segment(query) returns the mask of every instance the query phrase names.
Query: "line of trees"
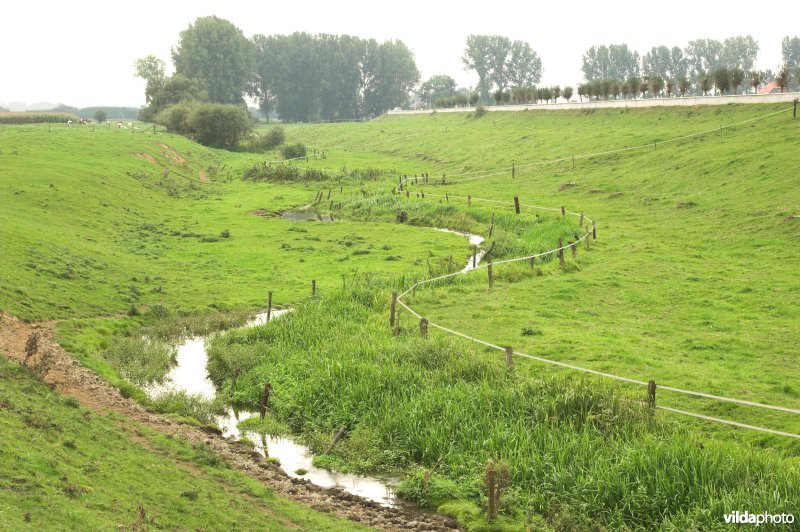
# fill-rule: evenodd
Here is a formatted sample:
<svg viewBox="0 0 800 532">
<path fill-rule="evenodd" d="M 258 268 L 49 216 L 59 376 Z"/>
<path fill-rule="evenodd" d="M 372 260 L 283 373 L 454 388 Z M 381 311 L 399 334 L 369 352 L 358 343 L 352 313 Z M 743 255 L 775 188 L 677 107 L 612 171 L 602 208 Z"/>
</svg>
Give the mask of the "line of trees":
<svg viewBox="0 0 800 532">
<path fill-rule="evenodd" d="M 408 92 L 419 82 L 419 73 L 412 53 L 400 40 L 380 43 L 375 40 L 342 35 L 295 33 L 291 35 L 256 35 L 250 40 L 229 21 L 213 16 L 199 18 L 180 34 L 179 43 L 171 52 L 176 74 L 166 77 L 164 60 L 151 55 L 136 60 L 135 75 L 145 80 L 146 107 L 140 112 L 143 120 L 155 120 L 161 112 L 172 106 L 188 102 L 244 106 L 244 96 L 249 95 L 258 101 L 260 111 L 266 116 L 275 110 L 283 121 L 305 121 L 363 118 L 383 114 L 387 109 L 406 104 Z"/>
</svg>

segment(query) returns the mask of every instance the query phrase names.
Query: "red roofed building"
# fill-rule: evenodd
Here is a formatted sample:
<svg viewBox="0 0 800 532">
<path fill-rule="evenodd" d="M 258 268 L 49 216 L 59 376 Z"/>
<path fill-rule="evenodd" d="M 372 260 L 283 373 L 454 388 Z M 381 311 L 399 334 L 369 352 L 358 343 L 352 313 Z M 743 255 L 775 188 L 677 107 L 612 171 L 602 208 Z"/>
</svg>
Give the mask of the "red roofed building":
<svg viewBox="0 0 800 532">
<path fill-rule="evenodd" d="M 760 89 L 759 89 L 757 94 L 765 94 L 782 93 L 781 89 L 778 83 L 772 82 L 766 85 Z"/>
</svg>

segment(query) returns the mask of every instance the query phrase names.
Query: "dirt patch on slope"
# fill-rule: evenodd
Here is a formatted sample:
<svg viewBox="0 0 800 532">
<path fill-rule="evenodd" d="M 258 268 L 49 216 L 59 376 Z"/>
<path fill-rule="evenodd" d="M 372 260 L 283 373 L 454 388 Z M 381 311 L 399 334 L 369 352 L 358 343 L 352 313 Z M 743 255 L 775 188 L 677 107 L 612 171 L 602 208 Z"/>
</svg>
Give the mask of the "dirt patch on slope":
<svg viewBox="0 0 800 532">
<path fill-rule="evenodd" d="M 156 164 L 158 164 L 158 161 L 151 155 L 147 153 L 136 153 L 135 156 L 146 160 L 151 163 Z"/>
<path fill-rule="evenodd" d="M 178 437 L 194 445 L 203 445 L 217 454 L 231 466 L 266 484 L 283 496 L 318 510 L 333 513 L 340 517 L 383 530 L 406 530 L 411 529 L 441 531 L 457 528 L 457 524 L 453 519 L 438 515 L 422 514 L 399 508 L 385 508 L 374 502 L 365 500 L 338 489 L 325 489 L 300 479 L 291 479 L 276 466 L 265 462 L 261 456 L 244 446 L 227 440 L 222 437 L 148 411 L 133 400 L 122 397 L 118 391 L 93 372 L 80 364 L 53 341 L 55 327 L 53 322 L 30 324 L 4 313 L 0 317 L 2 321 L 0 328 L 0 349 L 8 358 L 32 368 L 47 383 L 53 385 L 58 392 L 75 397 L 83 406 L 100 413 L 111 411 L 125 416 L 162 433 Z"/>
<path fill-rule="evenodd" d="M 208 174 L 205 171 L 201 170 L 199 172 L 199 178 L 201 182 L 206 183 L 210 181 Z"/>
<path fill-rule="evenodd" d="M 175 164 L 182 165 L 186 164 L 186 161 L 178 152 L 167 145 L 162 143 L 158 145 L 164 150 L 164 154 L 167 159 L 171 162 Z"/>
</svg>

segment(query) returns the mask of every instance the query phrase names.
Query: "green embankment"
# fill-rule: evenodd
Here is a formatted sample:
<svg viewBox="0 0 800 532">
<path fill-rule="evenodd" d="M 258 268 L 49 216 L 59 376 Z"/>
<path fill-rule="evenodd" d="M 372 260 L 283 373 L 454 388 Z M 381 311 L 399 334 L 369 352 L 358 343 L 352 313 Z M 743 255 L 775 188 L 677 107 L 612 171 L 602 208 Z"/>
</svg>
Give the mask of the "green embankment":
<svg viewBox="0 0 800 532">
<path fill-rule="evenodd" d="M 527 264 L 495 267 L 495 288 L 488 290 L 484 270 L 454 282 L 418 289 L 413 307 L 432 321 L 526 353 L 642 380 L 758 402 L 800 409 L 800 392 L 797 388 L 800 336 L 800 282 L 797 274 L 800 197 L 794 178 L 800 166 L 792 155 L 800 142 L 800 125 L 787 111 L 753 120 L 783 109 L 779 106 L 591 112 L 526 112 L 475 119 L 462 114 L 387 118 L 367 124 L 289 127 L 289 138 L 326 147 L 327 155 L 374 166 L 395 166 L 412 175 L 429 172 L 432 183 L 412 186 L 410 195 L 371 199 L 373 219 L 397 210 L 430 212 L 417 202 L 434 202 L 440 209 L 467 208 L 465 200 L 433 198 L 433 194 L 474 197 L 472 209 L 492 209 L 507 218 L 513 207 L 481 202 L 480 198 L 566 208 L 597 219 L 599 239 L 563 268 L 548 262 L 532 274 Z M 502 375 L 502 354 L 431 332 L 436 340 L 420 346 L 416 321 L 405 312 L 402 341 L 393 342 L 387 322 L 388 286 L 379 296 L 347 293 L 319 306 L 347 310 L 334 318 L 321 317 L 316 305 L 259 332 L 227 335 L 212 352 L 216 380 L 225 387 L 235 363 L 243 365 L 251 390 L 237 388 L 236 399 L 253 405 L 261 382 L 273 381 L 277 416 L 324 450 L 324 443 L 342 423 L 352 427 L 351 441 L 323 462 L 354 468 L 423 466 L 431 474 L 445 477 L 442 494 L 485 505 L 478 495 L 486 458 L 508 460 L 511 470 L 509 513 L 520 523 L 534 514 L 570 516 L 583 515 L 610 526 L 721 527 L 724 514 L 740 507 L 772 512 L 778 506 L 790 511 L 797 501 L 797 441 L 660 412 L 655 419 L 627 416 L 645 397 L 644 389 L 622 385 L 607 387 L 572 372 L 518 359 L 513 380 Z M 797 415 L 659 392 L 659 404 L 800 434 Z M 409 481 L 408 491 L 423 500 L 442 502 L 424 489 L 424 473 Z M 364 218 L 364 200 L 345 202 L 339 215 Z M 501 175 L 459 181 L 459 174 L 489 170 L 502 167 Z M 593 157 L 583 155 L 641 145 L 647 147 Z M 587 393 L 612 404 L 581 402 Z M 674 138 L 711 130 L 707 134 L 670 142 Z M 463 518 L 471 504 L 455 503 Z M 451 184 L 437 187 L 443 172 Z M 537 211 L 524 208 L 522 217 L 533 217 Z"/>
<path fill-rule="evenodd" d="M 350 427 L 349 437 L 323 463 L 349 469 L 386 469 L 411 473 L 404 492 L 431 505 L 455 499 L 446 507 L 477 527 L 486 459 L 508 463 L 511 483 L 504 500 L 503 518 L 510 525 L 645 527 L 715 528 L 730 510 L 792 511 L 798 496 L 797 442 L 658 412 L 653 420 L 641 405 L 644 389 L 602 383 L 534 362 L 517 360 L 513 376 L 504 372 L 502 355 L 432 331 L 429 343 L 419 341 L 417 323 L 405 312 L 400 341 L 392 340 L 387 321 L 389 290 L 430 275 L 461 266 L 469 251 L 464 238 L 410 226 L 443 226 L 485 233 L 493 211 L 497 258 L 541 251 L 575 235 L 575 225 L 549 213 L 485 202 L 479 198 L 565 208 L 598 220 L 598 240 L 563 267 L 554 264 L 495 266 L 495 287 L 488 291 L 484 270 L 452 282 L 420 288 L 409 302 L 429 320 L 530 354 L 642 380 L 799 409 L 800 281 L 799 275 L 800 193 L 795 183 L 800 127 L 788 111 L 749 121 L 780 110 L 782 106 L 717 107 L 561 112 L 534 111 L 473 117 L 463 114 L 387 117 L 368 123 L 287 126 L 288 138 L 325 151 L 326 159 L 311 158 L 308 167 L 330 171 L 368 167 L 385 170 L 380 179 L 337 181 L 291 185 L 239 181 L 243 168 L 265 157 L 208 150 L 178 137 L 116 131 L 57 131 L 58 143 L 40 127 L 7 128 L 0 137 L 2 163 L 0 229 L 5 253 L 0 274 L 0 308 L 30 319 L 122 313 L 134 307 L 253 309 L 264 304 L 266 290 L 275 290 L 278 304 L 300 304 L 297 312 L 264 328 L 219 337 L 212 351 L 212 376 L 228 394 L 233 367 L 243 369 L 233 398 L 252 406 L 265 379 L 272 382 L 276 416 L 321 450 L 343 423 Z M 661 392 L 659 404 L 800 434 L 798 416 Z M 140 318 L 63 321 L 59 330 L 67 347 L 91 366 L 117 334 L 130 334 Z M 251 215 L 307 203 L 330 187 L 337 224 L 297 223 Z M 411 186 L 409 197 L 388 194 L 400 174 L 417 175 L 428 172 L 432 183 Z M 310 278 L 319 280 L 323 299 L 308 301 Z M 668 140 L 704 131 L 712 132 L 673 142 Z M 454 196 L 473 196 L 472 208 Z M 633 146 L 644 148 L 586 157 Z M 201 184 L 200 169 L 211 179 Z"/>
<path fill-rule="evenodd" d="M 119 528 L 138 530 L 155 529 L 282 529 L 293 528 L 331 530 L 363 529 L 356 524 L 338 520 L 277 496 L 258 482 L 232 469 L 209 451 L 156 433 L 117 416 L 99 416 L 79 406 L 75 400 L 58 396 L 25 369 L 0 358 L 0 441 L 0 530 L 103 530 Z"/>
</svg>

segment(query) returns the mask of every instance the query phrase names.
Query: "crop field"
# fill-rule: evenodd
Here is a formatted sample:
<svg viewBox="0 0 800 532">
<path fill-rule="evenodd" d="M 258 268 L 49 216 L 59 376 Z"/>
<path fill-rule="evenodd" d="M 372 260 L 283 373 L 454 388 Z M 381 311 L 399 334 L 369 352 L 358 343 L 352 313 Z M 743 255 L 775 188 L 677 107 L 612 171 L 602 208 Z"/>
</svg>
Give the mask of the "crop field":
<svg viewBox="0 0 800 532">
<path fill-rule="evenodd" d="M 147 405 L 108 350 L 125 339 L 156 332 L 165 338 L 226 327 L 265 305 L 268 290 L 275 304 L 295 311 L 264 326 L 217 335 L 209 343 L 209 375 L 222 396 L 243 408 L 257 408 L 265 381 L 272 385 L 271 412 L 262 430 L 292 433 L 311 446 L 321 467 L 399 476 L 400 495 L 458 518 L 468 529 L 486 526 L 488 469 L 502 486 L 497 525 L 517 529 L 722 529 L 724 515 L 735 510 L 797 513 L 800 439 L 648 408 L 647 388 L 545 363 L 550 360 L 641 382 L 656 381 L 656 405 L 796 435 L 800 433 L 800 190 L 797 186 L 800 125 L 785 104 L 705 107 L 388 116 L 366 123 L 286 125 L 287 142 L 307 144 L 310 158 L 294 162 L 293 179 L 242 179 L 277 156 L 206 149 L 184 138 L 145 129 L 6 126 L 0 134 L 0 242 L 0 311 L 31 321 L 55 320 L 59 341 L 75 358 Z M 494 262 L 491 288 L 485 268 L 415 287 L 400 299 L 428 322 L 428 338 L 421 337 L 419 318 L 399 304 L 395 329 L 390 324 L 390 300 L 420 280 L 461 271 L 472 253 L 465 237 L 433 228 L 479 233 Z M 285 221 L 279 213 L 302 205 L 336 221 Z M 438 325 L 542 360 L 514 356 L 510 369 L 502 352 L 439 329 Z M 595 221 L 596 234 L 565 250 L 563 264 L 553 255 L 509 263 L 504 260 L 544 253 L 589 234 Z M 784 408 L 778 410 L 663 390 L 669 387 Z M 323 454 L 341 426 L 347 433 L 335 450 Z"/>
</svg>

